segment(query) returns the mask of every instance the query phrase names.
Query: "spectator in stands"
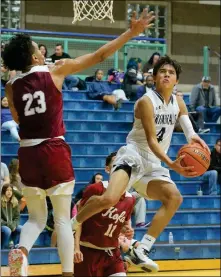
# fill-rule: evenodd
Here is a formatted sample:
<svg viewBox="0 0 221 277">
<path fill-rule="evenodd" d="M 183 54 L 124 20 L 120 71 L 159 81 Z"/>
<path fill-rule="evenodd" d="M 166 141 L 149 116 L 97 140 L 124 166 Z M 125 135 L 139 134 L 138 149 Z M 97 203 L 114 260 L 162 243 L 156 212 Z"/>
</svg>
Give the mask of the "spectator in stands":
<svg viewBox="0 0 221 277">
<path fill-rule="evenodd" d="M 147 75 L 149 76 L 145 76 L 145 84 L 144 86 L 140 86 L 137 91 L 137 99 L 141 98 L 147 91 L 147 89 L 153 89 L 153 90 L 155 89 L 153 77 L 152 75 Z"/>
<path fill-rule="evenodd" d="M 12 240 L 14 245 L 18 244 L 20 234 L 21 230 L 21 226 L 19 226 L 20 213 L 19 212 L 18 202 L 16 198 L 13 194 L 13 189 L 12 185 L 3 185 L 1 196 L 1 245 L 2 249 L 8 248 L 9 246 L 10 239 Z"/>
<path fill-rule="evenodd" d="M 144 77 L 146 74 L 146 77 L 149 73 L 148 71 L 151 69 L 153 69 L 154 65 L 157 63 L 161 56 L 159 52 L 154 52 L 148 61 L 144 64 L 143 71 Z"/>
<path fill-rule="evenodd" d="M 69 59 L 71 58 L 69 54 L 68 54 L 63 51 L 63 47 L 62 44 L 58 43 L 55 48 L 55 53 L 49 57 L 51 58 L 53 63 L 54 63 L 59 60 L 64 59 Z M 74 90 L 74 91 L 78 90 L 77 87 L 77 86 L 79 82 L 79 78 L 72 75 L 70 75 L 66 77 L 63 84 L 62 89 L 67 90 Z"/>
<path fill-rule="evenodd" d="M 19 174 L 19 160 L 17 159 L 12 159 L 9 165 L 10 182 L 13 187 L 13 192 L 18 201 L 19 201 L 20 211 L 23 211 L 26 206 L 26 201 L 22 193 L 21 184 L 21 178 Z"/>
<path fill-rule="evenodd" d="M 214 86 L 211 85 L 211 78 L 209 77 L 205 77 L 205 75 L 202 79 L 202 82 L 193 87 L 191 94 L 191 100 L 190 107 L 191 111 L 195 111 L 202 112 L 204 117 L 204 121 L 207 122 L 217 122 L 217 121 L 221 114 L 221 107 L 216 106 L 216 99 L 215 90 Z"/>
<path fill-rule="evenodd" d="M 107 82 L 102 81 L 103 76 L 104 74 L 102 70 L 101 69 L 97 69 L 95 73 L 95 80 L 90 84 L 89 89 L 88 96 L 93 99 L 98 100 L 102 100 L 114 106 L 115 110 L 119 109 L 123 100 L 127 100 L 123 90 L 113 90 L 110 84 Z"/>
<path fill-rule="evenodd" d="M 142 60 L 140 58 L 136 58 L 136 60 L 135 60 L 137 63 L 138 68 L 137 73 L 137 80 L 141 82 L 142 83 L 144 83 L 144 78 L 142 70 Z"/>
<path fill-rule="evenodd" d="M 201 134 L 206 133 L 207 133 L 211 130 L 208 128 L 205 129 L 204 126 L 203 114 L 201 112 L 193 111 L 188 113 L 189 117 L 195 131 L 196 132 Z M 175 131 L 178 132 L 183 132 L 183 131 L 180 124 L 178 120 L 177 121 L 175 125 Z M 180 97 L 183 98 L 183 93 L 180 91 L 176 91 L 176 93 L 175 94 Z"/>
<path fill-rule="evenodd" d="M 20 138 L 18 132 L 18 125 L 12 118 L 12 116 L 8 105 L 8 101 L 6 97 L 2 97 L 1 100 L 1 118 L 2 128 L 6 130 L 10 131 L 11 136 L 18 141 L 20 141 Z"/>
<path fill-rule="evenodd" d="M 211 152 L 211 161 L 210 165 L 209 170 L 213 170 L 217 171 L 218 175 L 218 185 L 219 183 L 218 189 L 218 193 L 220 194 L 221 176 L 221 139 L 219 139 L 221 138 L 217 139 L 213 149 Z"/>
<path fill-rule="evenodd" d="M 141 81 L 137 79 L 138 69 L 138 59 L 134 58 L 131 58 L 128 63 L 127 68 L 127 70 L 124 76 L 124 82 L 123 80 L 124 86 L 124 90 L 128 99 L 132 101 L 138 100 L 137 99 L 137 92 L 139 87 L 145 85 Z"/>
<path fill-rule="evenodd" d="M 46 45 L 42 44 L 39 44 L 39 50 L 40 50 L 42 55 L 44 56 L 45 60 L 45 64 L 49 65 L 53 64 L 52 59 L 51 57 L 48 57 L 48 51 Z"/>
<path fill-rule="evenodd" d="M 1 189 L 2 187 L 3 186 L 10 183 L 10 177 L 8 168 L 6 164 L 1 162 Z"/>
<path fill-rule="evenodd" d="M 209 195 L 217 195 L 218 193 L 218 172 L 215 170 L 210 170 L 210 167 L 204 174 L 200 176 L 200 180 L 203 181 L 204 184 L 203 185 L 204 194 L 207 194 L 207 190 Z"/>
<path fill-rule="evenodd" d="M 136 227 L 145 228 L 150 224 L 148 222 L 146 225 L 146 203 L 145 199 L 138 194 L 132 187 L 129 191 L 136 199 L 136 203 L 134 208 L 135 220 Z"/>
</svg>

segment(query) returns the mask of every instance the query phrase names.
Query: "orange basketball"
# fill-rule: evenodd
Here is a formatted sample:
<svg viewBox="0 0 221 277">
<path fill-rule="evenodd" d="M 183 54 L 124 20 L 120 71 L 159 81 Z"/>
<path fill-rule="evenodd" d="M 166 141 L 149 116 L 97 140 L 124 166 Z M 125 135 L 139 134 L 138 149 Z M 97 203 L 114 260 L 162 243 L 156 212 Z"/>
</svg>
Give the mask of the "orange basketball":
<svg viewBox="0 0 221 277">
<path fill-rule="evenodd" d="M 182 147 L 179 151 L 178 153 L 178 157 L 184 155 L 186 156 L 181 160 L 181 165 L 185 167 L 186 166 L 194 166 L 193 172 L 194 171 L 195 171 L 199 174 L 196 176 L 199 176 L 205 173 L 209 167 L 210 163 L 210 153 L 199 144 L 197 143 L 193 143 L 195 144 L 187 144 Z"/>
</svg>

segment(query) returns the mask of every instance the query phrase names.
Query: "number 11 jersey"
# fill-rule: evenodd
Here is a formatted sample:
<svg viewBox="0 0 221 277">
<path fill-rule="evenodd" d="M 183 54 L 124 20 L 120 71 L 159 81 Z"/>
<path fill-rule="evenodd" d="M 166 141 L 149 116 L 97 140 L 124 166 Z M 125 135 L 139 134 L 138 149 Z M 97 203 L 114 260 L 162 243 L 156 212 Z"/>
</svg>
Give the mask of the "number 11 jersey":
<svg viewBox="0 0 221 277">
<path fill-rule="evenodd" d="M 163 97 L 157 92 L 147 88 L 146 94 L 142 97 L 148 97 L 151 101 L 153 106 L 154 114 L 154 118 L 156 129 L 156 134 L 158 142 L 166 154 L 170 146 L 172 136 L 175 124 L 178 117 L 180 110 L 177 101 L 176 96 L 172 94 L 168 106 L 165 102 Z M 148 160 L 150 161 L 159 163 L 160 161 L 151 150 L 148 145 L 145 132 L 142 124 L 141 120 L 135 117 L 133 127 L 127 137 L 127 144 L 132 144 L 142 151 L 148 154 Z"/>
<path fill-rule="evenodd" d="M 21 139 L 41 139 L 58 137 L 64 135 L 65 129 L 63 119 L 63 105 L 62 94 L 56 87 L 51 77 L 49 70 L 47 66 L 33 66 L 29 72 L 21 74 L 11 80 L 11 84 L 13 92 L 13 102 L 19 118 L 19 134 Z"/>
</svg>

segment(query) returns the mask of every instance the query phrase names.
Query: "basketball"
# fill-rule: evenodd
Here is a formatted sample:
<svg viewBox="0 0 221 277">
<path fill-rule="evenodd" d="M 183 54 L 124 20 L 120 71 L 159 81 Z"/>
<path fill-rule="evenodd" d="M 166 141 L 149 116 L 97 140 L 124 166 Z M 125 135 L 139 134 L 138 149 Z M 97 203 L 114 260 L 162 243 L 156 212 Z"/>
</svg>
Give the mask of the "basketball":
<svg viewBox="0 0 221 277">
<path fill-rule="evenodd" d="M 184 155 L 186 156 L 181 160 L 181 164 L 183 167 L 188 166 L 194 166 L 193 172 L 194 171 L 195 171 L 199 174 L 196 176 L 199 176 L 205 173 L 209 167 L 210 163 L 210 153 L 199 144 L 197 143 L 193 143 L 195 144 L 187 144 L 182 147 L 179 151 L 178 153 L 178 157 Z"/>
</svg>

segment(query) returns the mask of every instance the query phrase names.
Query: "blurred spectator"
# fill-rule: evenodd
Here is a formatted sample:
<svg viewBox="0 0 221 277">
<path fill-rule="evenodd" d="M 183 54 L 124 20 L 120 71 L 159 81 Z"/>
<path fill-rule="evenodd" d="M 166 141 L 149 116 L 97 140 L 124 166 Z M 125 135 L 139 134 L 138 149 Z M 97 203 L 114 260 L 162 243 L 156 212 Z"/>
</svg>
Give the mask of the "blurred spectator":
<svg viewBox="0 0 221 277">
<path fill-rule="evenodd" d="M 154 52 L 148 61 L 144 64 L 143 71 L 144 76 L 148 75 L 149 73 L 148 71 L 151 69 L 153 69 L 154 65 L 157 63 L 161 56 L 162 55 L 158 52 Z"/>
<path fill-rule="evenodd" d="M 15 139 L 19 141 L 20 141 L 20 138 L 18 132 L 18 125 L 13 119 L 8 105 L 8 101 L 6 97 L 2 97 L 1 100 L 1 118 L 2 128 L 6 130 L 10 131 L 11 136 Z"/>
<path fill-rule="evenodd" d="M 195 132 L 200 133 L 206 133 L 210 131 L 210 128 L 204 129 L 204 125 L 203 114 L 200 112 L 196 112 L 196 111 L 194 112 L 189 112 L 188 114 L 191 122 L 195 131 Z M 180 125 L 179 121 L 178 119 L 175 125 L 175 131 L 178 132 L 183 132 L 183 131 Z M 180 97 L 183 98 L 183 93 L 181 91 L 177 91 L 175 94 Z"/>
<path fill-rule="evenodd" d="M 128 99 L 132 101 L 138 100 L 137 99 L 137 91 L 140 86 L 143 86 L 143 82 L 142 82 L 137 78 L 138 72 L 138 59 L 134 58 L 131 58 L 128 63 L 127 68 L 127 70 L 124 76 L 124 90 Z"/>
<path fill-rule="evenodd" d="M 218 193 L 217 187 L 218 183 L 218 172 L 216 170 L 212 170 L 208 169 L 204 174 L 200 176 L 200 180 L 204 183 L 202 187 L 204 191 L 204 194 L 215 195 L 219 194 Z"/>
<path fill-rule="evenodd" d="M 155 89 L 153 77 L 152 75 L 149 75 L 145 77 L 145 84 L 144 86 L 140 86 L 137 91 L 137 99 L 141 98 L 147 91 L 147 89 L 151 89 L 153 90 Z"/>
<path fill-rule="evenodd" d="M 78 90 L 77 87 L 77 86 L 79 82 L 79 78 L 72 75 L 70 75 L 66 77 L 63 84 L 62 89 L 67 90 L 74 90 L 74 91 Z M 55 48 L 55 53 L 49 57 L 51 58 L 53 63 L 55 63 L 55 61 L 62 59 L 69 59 L 71 58 L 70 55 L 64 52 L 63 53 L 63 48 L 62 44 L 58 43 Z"/>
<path fill-rule="evenodd" d="M 44 57 L 45 59 L 45 63 L 46 65 L 50 65 L 53 64 L 52 59 L 51 57 L 48 57 L 48 51 L 46 45 L 42 44 L 39 44 L 39 49 L 41 53 Z"/>
<path fill-rule="evenodd" d="M 54 224 L 54 220 L 53 207 L 50 199 L 47 195 L 46 199 L 48 211 L 48 215 L 47 222 L 45 228 L 48 232 L 50 237 L 51 237 L 51 242 L 50 246 L 52 247 L 56 247 L 57 243 L 57 234 L 55 230 Z"/>
<path fill-rule="evenodd" d="M 145 199 L 138 194 L 132 187 L 129 191 L 135 198 L 136 199 L 136 203 L 134 208 L 135 220 L 136 227 L 145 228 L 150 224 L 148 223 L 149 224 L 144 223 L 146 222 L 146 203 Z"/>
<path fill-rule="evenodd" d="M 143 83 L 144 83 L 144 78 L 142 70 L 142 60 L 140 58 L 136 58 L 136 60 L 135 60 L 137 63 L 138 68 L 137 73 L 137 80 Z"/>
<path fill-rule="evenodd" d="M 204 121 L 207 122 L 217 122 L 217 121 L 221 114 L 221 108 L 216 105 L 215 92 L 214 86 L 211 85 L 211 78 L 209 77 L 203 77 L 201 83 L 193 87 L 191 94 L 191 100 L 190 107 L 191 111 L 196 111 L 201 112 L 203 113 Z"/>
<path fill-rule="evenodd" d="M 109 69 L 108 72 L 108 82 L 119 84 L 122 84 L 123 82 L 124 76 L 124 72 L 111 68 L 113 69 Z"/>
<path fill-rule="evenodd" d="M 3 186 L 10 183 L 10 177 L 8 168 L 6 164 L 1 162 L 1 189 L 2 187 Z"/>
<path fill-rule="evenodd" d="M 214 146 L 213 150 L 211 152 L 211 161 L 210 165 L 209 170 L 216 170 L 218 173 L 218 182 L 219 186 L 218 191 L 220 194 L 221 177 L 221 140 L 220 138 L 216 140 L 216 144 Z"/>
<path fill-rule="evenodd" d="M 108 82 L 102 81 L 103 76 L 104 74 L 102 70 L 98 69 L 95 73 L 95 79 L 90 85 L 88 94 L 90 98 L 97 100 L 102 100 L 114 106 L 115 110 L 119 109 L 123 100 L 127 100 L 127 99 L 123 90 L 118 89 L 113 91 L 113 90 Z"/>
<path fill-rule="evenodd" d="M 13 244 L 14 245 L 18 244 L 21 230 L 21 226 L 19 226 L 19 222 L 20 216 L 19 211 L 18 202 L 16 198 L 13 194 L 13 189 L 12 185 L 4 185 L 2 189 L 1 198 L 1 245 L 2 249 L 8 248 L 9 246 L 10 239 L 12 240 Z"/>
<path fill-rule="evenodd" d="M 13 192 L 18 201 L 19 201 L 20 211 L 23 211 L 26 206 L 26 201 L 22 193 L 21 184 L 21 178 L 19 174 L 19 160 L 17 159 L 12 159 L 9 165 L 10 182 L 13 187 Z"/>
<path fill-rule="evenodd" d="M 68 54 L 63 51 L 63 47 L 62 44 L 58 43 L 57 45 L 56 43 L 55 52 L 52 56 L 51 54 L 52 62 L 55 63 L 55 61 L 62 59 L 69 59 L 71 58 L 69 54 Z"/>
</svg>

